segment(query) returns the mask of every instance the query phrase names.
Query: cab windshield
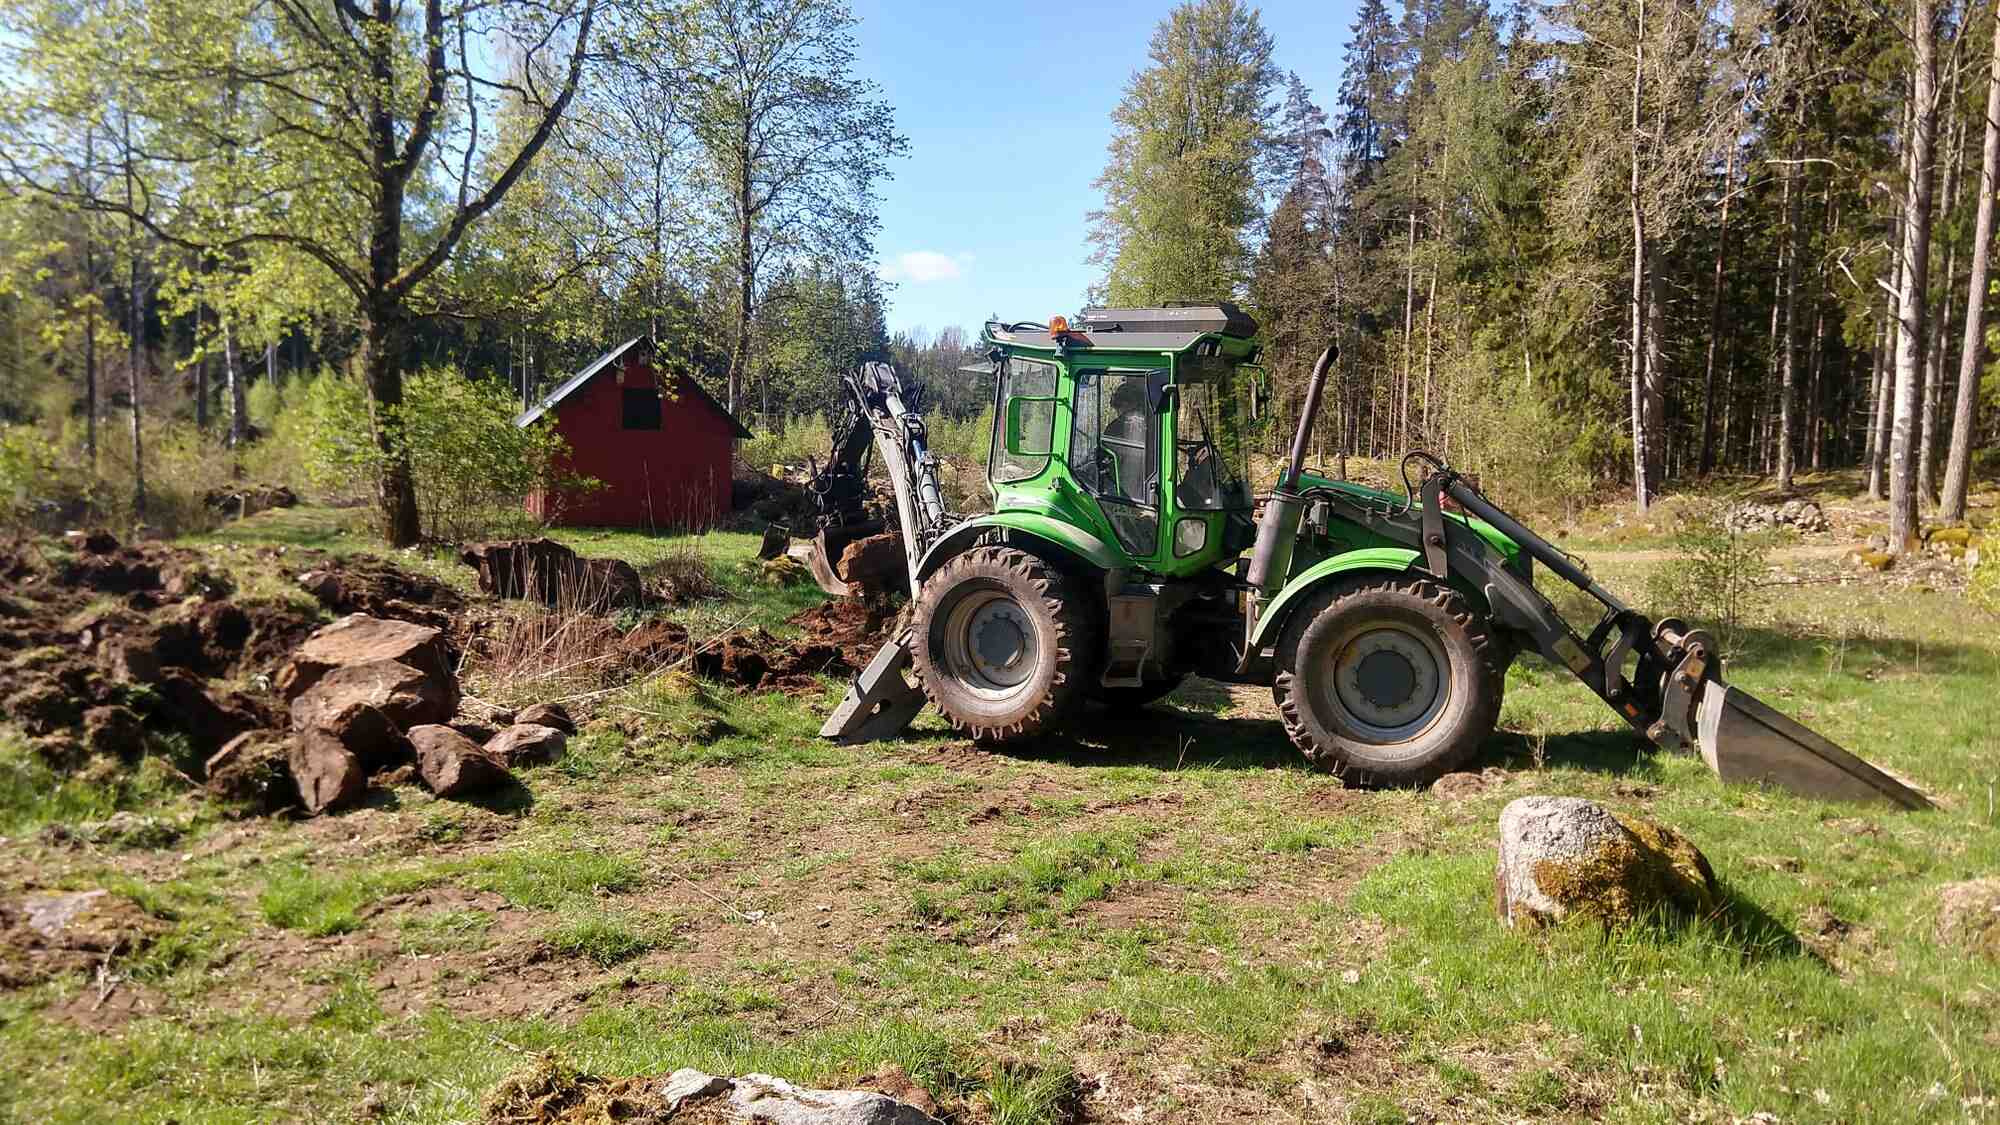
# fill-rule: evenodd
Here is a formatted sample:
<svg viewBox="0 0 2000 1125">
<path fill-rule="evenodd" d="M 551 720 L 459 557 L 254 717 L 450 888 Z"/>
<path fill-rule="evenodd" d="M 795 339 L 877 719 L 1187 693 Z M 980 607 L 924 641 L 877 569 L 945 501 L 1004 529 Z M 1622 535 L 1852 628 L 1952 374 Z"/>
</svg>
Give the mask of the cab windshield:
<svg viewBox="0 0 2000 1125">
<path fill-rule="evenodd" d="M 1221 356 L 1182 356 L 1178 367 L 1177 384 L 1175 474 L 1175 501 L 1184 510 L 1250 509 L 1251 497 L 1245 481 L 1247 474 L 1250 376 L 1235 363 Z"/>
</svg>

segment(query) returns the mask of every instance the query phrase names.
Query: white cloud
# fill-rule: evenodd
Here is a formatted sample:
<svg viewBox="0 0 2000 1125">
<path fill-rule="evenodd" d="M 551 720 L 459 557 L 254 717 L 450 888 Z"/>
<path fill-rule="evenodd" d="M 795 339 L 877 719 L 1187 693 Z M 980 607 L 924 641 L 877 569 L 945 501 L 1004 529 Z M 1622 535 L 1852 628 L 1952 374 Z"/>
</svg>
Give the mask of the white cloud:
<svg viewBox="0 0 2000 1125">
<path fill-rule="evenodd" d="M 973 255 L 966 253 L 951 255 L 931 250 L 916 250 L 899 254 L 880 268 L 880 276 L 889 281 L 906 281 L 917 284 L 956 280 L 964 275 L 965 269 L 973 262 Z"/>
</svg>

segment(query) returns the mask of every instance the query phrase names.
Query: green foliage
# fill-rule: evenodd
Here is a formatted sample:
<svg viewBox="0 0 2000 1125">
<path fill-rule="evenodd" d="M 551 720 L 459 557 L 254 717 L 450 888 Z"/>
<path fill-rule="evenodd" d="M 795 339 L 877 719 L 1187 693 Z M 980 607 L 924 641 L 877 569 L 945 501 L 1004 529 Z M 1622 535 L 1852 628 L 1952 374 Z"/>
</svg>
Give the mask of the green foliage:
<svg viewBox="0 0 2000 1125">
<path fill-rule="evenodd" d="M 1099 183 L 1106 207 L 1095 215 L 1096 258 L 1109 266 L 1102 293 L 1111 304 L 1150 305 L 1173 299 L 1231 299 L 1248 279 L 1247 231 L 1260 216 L 1259 165 L 1270 124 L 1267 100 L 1279 77 L 1272 61 L 1273 42 L 1254 10 L 1236 0 L 1192 0 L 1173 9 L 1156 28 L 1149 49 L 1150 64 L 1134 76 L 1112 118 L 1116 129 Z"/>
<path fill-rule="evenodd" d="M 825 416 L 818 413 L 766 417 L 756 429 L 755 437 L 738 444 L 737 462 L 745 468 L 760 473 L 769 473 L 774 465 L 804 466 L 809 459 L 823 464 L 830 450 L 832 438 Z"/>
<path fill-rule="evenodd" d="M 1676 556 L 1648 576 L 1650 605 L 1661 614 L 1708 621 L 1719 627 L 1724 648 L 1730 650 L 1746 617 L 1757 610 L 1763 599 L 1760 584 L 1768 572 L 1769 537 L 1732 530 L 1728 522 L 1730 507 L 1725 501 L 1696 499 L 1688 501 L 1679 513 L 1672 540 Z"/>
<path fill-rule="evenodd" d="M 551 425 L 515 426 L 516 406 L 509 391 L 495 384 L 466 379 L 453 368 L 437 367 L 420 372 L 406 381 L 404 403 L 382 423 L 411 465 L 424 535 L 435 540 L 455 541 L 514 530 L 531 522 L 520 505 L 527 492 L 543 487 L 586 488 L 593 483 L 567 477 L 562 467 L 569 449 Z M 325 492 L 354 498 L 374 492 L 390 459 L 370 436 L 369 404 L 358 382 L 324 373 L 297 392 L 299 419 L 279 426 L 281 435 L 302 440 L 309 480 Z"/>
<path fill-rule="evenodd" d="M 1979 548 L 1979 559 L 1970 572 L 1968 595 L 1971 601 L 1991 614 L 2000 615 L 2000 533 L 1989 531 Z"/>
<path fill-rule="evenodd" d="M 57 455 L 55 446 L 48 436 L 32 425 L 19 424 L 11 425 L 0 424 L 0 519 L 9 524 L 27 524 L 49 507 L 61 508 L 67 502 L 81 501 L 88 493 L 87 483 Z"/>
</svg>

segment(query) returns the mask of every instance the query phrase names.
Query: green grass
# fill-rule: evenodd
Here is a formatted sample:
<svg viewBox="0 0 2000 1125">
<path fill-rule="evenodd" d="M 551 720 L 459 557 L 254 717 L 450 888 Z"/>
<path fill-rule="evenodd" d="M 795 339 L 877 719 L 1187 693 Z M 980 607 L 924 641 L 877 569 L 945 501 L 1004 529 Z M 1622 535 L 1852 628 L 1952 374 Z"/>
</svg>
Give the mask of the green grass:
<svg viewBox="0 0 2000 1125">
<path fill-rule="evenodd" d="M 106 886 L 160 919 L 166 934 L 126 968 L 155 1006 L 109 1035 L 80 1029 L 59 1006 L 95 986 L 79 975 L 0 995 L 0 1051 L 38 1066 L 0 1070 L 0 1119 L 190 1121 L 344 1119 L 373 1091 L 390 1121 L 471 1121 L 497 1079 L 549 1049 L 591 1074 L 659 1074 L 683 1066 L 842 1085 L 893 1061 L 967 1124 L 1067 1122 L 1081 1097 L 1095 1120 L 1459 1120 L 1993 1120 L 2000 1091 L 1996 967 L 1935 937 L 1938 889 L 2000 868 L 2000 827 L 1988 795 L 2000 779 L 2000 636 L 1951 595 L 1820 584 L 1772 589 L 1742 630 L 1729 679 L 1936 794 L 1944 808 L 1921 815 L 1830 804 L 1718 782 L 1697 759 L 1650 752 L 1566 673 L 1526 658 L 1510 672 L 1501 732 L 1477 764 L 1507 771 L 1488 790 L 1449 802 L 1426 792 L 1358 792 L 1300 768 L 1262 694 L 1197 683 L 1133 720 L 1086 714 L 1040 743 L 987 754 L 954 739 L 928 714 L 906 738 L 858 748 L 826 745 L 815 732 L 838 692 L 751 695 L 677 676 L 601 698 L 563 763 L 526 775 L 530 798 L 504 812 L 417 797 L 310 825 L 227 825 L 193 813 L 169 777 L 90 787 L 48 772 L 20 740 L 0 736 L 0 832 L 26 845 L 39 826 L 131 808 L 189 825 L 170 852 L 41 849 L 29 858 L 37 886 Z M 1589 924 L 1524 935 L 1501 928 L 1492 914 L 1493 822 L 1507 801 L 1532 793 L 1576 794 L 1677 826 L 1705 850 L 1731 903 L 1718 919 L 1607 933 Z M 776 624 L 816 595 L 764 589 L 746 577 L 753 536 L 715 533 L 701 541 L 736 597 L 690 610 L 702 622 Z M 460 999 L 405 1007 L 372 981 L 420 956 L 460 995 L 493 1000 L 538 987 L 546 1018 L 473 1017 Z M 565 531 L 572 546 L 641 563 L 677 547 L 668 537 Z M 258 958 L 278 928 L 321 937 L 281 981 Z M 1611 589 L 1643 599 L 1654 562 L 1610 554 L 1595 569 Z M 278 993 L 301 992 L 284 1017 L 268 1014 Z"/>
</svg>

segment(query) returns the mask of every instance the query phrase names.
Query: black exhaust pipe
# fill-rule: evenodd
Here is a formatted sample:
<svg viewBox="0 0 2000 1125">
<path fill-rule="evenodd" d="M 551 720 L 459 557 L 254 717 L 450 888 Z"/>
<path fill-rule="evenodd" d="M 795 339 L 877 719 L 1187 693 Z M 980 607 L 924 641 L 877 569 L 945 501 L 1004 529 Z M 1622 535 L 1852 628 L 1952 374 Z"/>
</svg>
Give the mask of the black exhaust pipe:
<svg viewBox="0 0 2000 1125">
<path fill-rule="evenodd" d="M 1296 435 L 1287 463 L 1266 504 L 1246 577 L 1247 583 L 1257 591 L 1260 600 L 1273 596 L 1288 576 L 1298 530 L 1305 505 L 1296 490 L 1327 374 L 1337 354 L 1337 346 L 1329 345 L 1318 358 L 1312 372 Z"/>
</svg>

